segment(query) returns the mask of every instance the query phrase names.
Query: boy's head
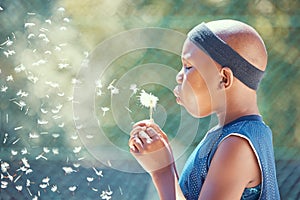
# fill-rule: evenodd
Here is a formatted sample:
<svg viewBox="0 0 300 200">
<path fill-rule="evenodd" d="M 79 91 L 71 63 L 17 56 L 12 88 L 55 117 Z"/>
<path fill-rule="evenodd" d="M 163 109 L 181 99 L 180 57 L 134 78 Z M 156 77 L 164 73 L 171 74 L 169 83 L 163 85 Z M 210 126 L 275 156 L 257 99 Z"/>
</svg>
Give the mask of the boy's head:
<svg viewBox="0 0 300 200">
<path fill-rule="evenodd" d="M 228 97 L 237 98 L 247 95 L 254 95 L 257 88 L 262 77 L 267 64 L 267 53 L 263 41 L 257 32 L 250 26 L 241 22 L 233 20 L 220 20 L 198 25 L 189 32 L 188 37 L 184 44 L 182 52 L 182 59 L 183 67 L 177 77 L 178 87 L 175 88 L 174 92 L 179 103 L 185 106 L 188 111 L 193 115 L 198 117 L 205 116 L 223 109 L 227 105 Z"/>
</svg>

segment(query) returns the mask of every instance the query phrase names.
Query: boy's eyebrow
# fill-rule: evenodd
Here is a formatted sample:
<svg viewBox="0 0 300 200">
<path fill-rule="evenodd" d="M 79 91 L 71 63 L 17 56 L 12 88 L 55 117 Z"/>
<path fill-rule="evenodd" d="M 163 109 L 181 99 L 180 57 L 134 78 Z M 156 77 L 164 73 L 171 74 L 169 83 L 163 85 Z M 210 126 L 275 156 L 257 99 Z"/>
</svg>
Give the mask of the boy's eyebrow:
<svg viewBox="0 0 300 200">
<path fill-rule="evenodd" d="M 187 62 L 185 63 L 192 64 L 187 60 L 192 56 L 191 53 L 185 53 L 187 54 L 183 54 L 181 57 L 182 62 Z"/>
</svg>

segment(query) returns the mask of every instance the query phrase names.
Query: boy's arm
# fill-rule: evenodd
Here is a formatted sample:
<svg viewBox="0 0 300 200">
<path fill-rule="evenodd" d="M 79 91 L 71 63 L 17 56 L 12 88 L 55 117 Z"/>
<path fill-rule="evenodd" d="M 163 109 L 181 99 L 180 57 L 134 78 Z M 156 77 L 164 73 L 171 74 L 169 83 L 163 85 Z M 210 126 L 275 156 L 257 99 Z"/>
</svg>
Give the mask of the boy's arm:
<svg viewBox="0 0 300 200">
<path fill-rule="evenodd" d="M 173 156 L 172 151 L 169 145 L 167 135 L 152 121 L 142 121 L 133 126 L 133 128 L 129 142 L 130 150 L 132 154 L 140 164 L 151 176 L 154 184 L 161 200 L 167 200 L 184 199 L 178 183 L 175 165 Z"/>
<path fill-rule="evenodd" d="M 172 164 L 172 165 L 165 168 L 161 170 L 151 173 L 150 174 L 152 178 L 152 180 L 155 186 L 161 200 L 185 200 L 185 198 L 183 195 L 179 185 L 176 173 L 175 164 Z"/>
</svg>

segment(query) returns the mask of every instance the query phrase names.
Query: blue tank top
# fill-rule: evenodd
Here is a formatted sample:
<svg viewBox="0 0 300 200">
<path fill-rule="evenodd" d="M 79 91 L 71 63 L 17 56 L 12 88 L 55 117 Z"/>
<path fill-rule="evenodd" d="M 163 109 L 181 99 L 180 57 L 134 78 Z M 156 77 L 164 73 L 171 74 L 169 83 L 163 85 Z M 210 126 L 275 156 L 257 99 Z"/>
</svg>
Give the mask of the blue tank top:
<svg viewBox="0 0 300 200">
<path fill-rule="evenodd" d="M 272 140 L 272 133 L 269 127 L 265 125 L 260 116 L 256 115 L 247 115 L 239 118 L 231 122 L 220 128 L 215 127 L 209 131 L 190 156 L 186 163 L 179 181 L 180 186 L 183 193 L 187 200 L 198 200 L 199 195 L 206 176 L 208 172 L 211 161 L 220 143 L 229 136 L 233 135 L 241 137 L 247 140 L 258 158 L 262 176 L 262 180 L 261 184 L 253 188 L 245 188 L 241 199 L 251 200 L 255 200 L 259 199 L 264 200 L 279 200 L 280 198 L 276 176 L 275 163 Z"/>
</svg>

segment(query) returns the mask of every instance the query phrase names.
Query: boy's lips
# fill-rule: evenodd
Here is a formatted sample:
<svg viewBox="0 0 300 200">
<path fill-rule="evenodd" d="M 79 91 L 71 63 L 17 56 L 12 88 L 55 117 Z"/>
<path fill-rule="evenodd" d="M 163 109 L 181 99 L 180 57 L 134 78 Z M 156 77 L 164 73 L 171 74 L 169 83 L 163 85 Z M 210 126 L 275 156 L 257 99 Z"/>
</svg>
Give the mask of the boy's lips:
<svg viewBox="0 0 300 200">
<path fill-rule="evenodd" d="M 181 102 L 180 97 L 178 89 L 178 87 L 177 85 L 173 91 L 173 93 L 176 98 L 176 101 L 179 105 Z"/>
</svg>

